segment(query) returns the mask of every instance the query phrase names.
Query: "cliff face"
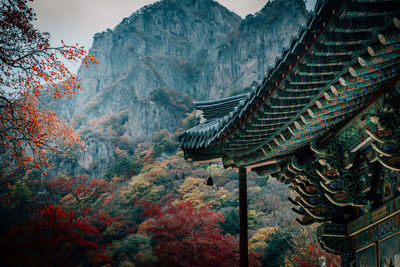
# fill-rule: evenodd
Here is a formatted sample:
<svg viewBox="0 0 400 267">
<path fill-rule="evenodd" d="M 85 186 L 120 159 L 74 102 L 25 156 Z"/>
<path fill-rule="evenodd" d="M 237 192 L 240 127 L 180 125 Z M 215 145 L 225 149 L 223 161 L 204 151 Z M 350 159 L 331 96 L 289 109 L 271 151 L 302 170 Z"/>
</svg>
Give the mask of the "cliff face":
<svg viewBox="0 0 400 267">
<path fill-rule="evenodd" d="M 222 96 L 228 96 L 233 91 L 247 87 L 254 81 L 262 80 L 269 66 L 273 64 L 277 55 L 281 52 L 283 46 L 288 45 L 291 37 L 296 34 L 299 26 L 305 22 L 305 16 L 306 12 L 303 0 L 278 0 L 267 3 L 265 7 L 254 15 L 248 15 L 234 32 L 234 36 L 227 36 L 227 41 L 216 50 L 215 59 L 211 64 L 215 64 L 215 71 L 206 74 L 205 80 L 200 84 L 209 84 L 210 92 L 208 99 L 220 98 Z"/>
<path fill-rule="evenodd" d="M 248 16 L 243 20 L 238 16 L 212 0 L 164 0 L 143 8 L 122 21 L 115 29 L 96 34 L 89 53 L 95 55 L 100 64 L 89 68 L 81 68 L 78 72 L 78 76 L 84 89 L 69 101 L 57 106 L 56 111 L 62 118 L 71 119 L 74 126 L 85 139 L 88 149 L 77 157 L 73 163 L 62 163 L 63 171 L 75 173 L 84 170 L 91 175 L 97 176 L 102 174 L 115 159 L 117 149 L 130 152 L 137 142 L 151 139 L 155 132 L 164 128 L 172 132 L 178 128 L 185 113 L 191 112 L 191 100 L 218 99 L 250 85 L 253 81 L 262 79 L 268 66 L 274 62 L 276 56 L 296 32 L 299 25 L 304 23 L 306 10 L 302 0 L 278 0 L 267 4 L 258 14 Z"/>
</svg>

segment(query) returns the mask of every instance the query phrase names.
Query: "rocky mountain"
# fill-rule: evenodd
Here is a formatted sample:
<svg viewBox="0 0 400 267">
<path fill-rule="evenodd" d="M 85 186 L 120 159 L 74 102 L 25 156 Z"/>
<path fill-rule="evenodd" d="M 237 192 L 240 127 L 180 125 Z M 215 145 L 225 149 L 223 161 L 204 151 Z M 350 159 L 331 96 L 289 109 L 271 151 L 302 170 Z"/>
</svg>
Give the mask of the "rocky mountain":
<svg viewBox="0 0 400 267">
<path fill-rule="evenodd" d="M 163 0 L 145 7 L 126 18 L 114 29 L 96 34 L 89 53 L 95 55 L 100 64 L 87 68 L 81 68 L 78 72 L 78 76 L 84 89 L 68 101 L 63 101 L 53 108 L 62 117 L 70 120 L 86 141 L 88 148 L 73 161 L 62 161 L 59 166 L 63 171 L 73 173 L 83 171 L 94 176 L 102 175 L 113 162 L 121 151 L 131 153 L 138 142 L 150 140 L 155 132 L 165 128 L 172 133 L 180 126 L 185 114 L 192 111 L 191 101 L 195 100 L 216 99 L 224 97 L 251 85 L 255 81 L 262 79 L 267 68 L 274 63 L 275 58 L 305 20 L 306 10 L 303 0 L 277 0 L 268 2 L 262 10 L 243 19 L 213 0 Z"/>
</svg>

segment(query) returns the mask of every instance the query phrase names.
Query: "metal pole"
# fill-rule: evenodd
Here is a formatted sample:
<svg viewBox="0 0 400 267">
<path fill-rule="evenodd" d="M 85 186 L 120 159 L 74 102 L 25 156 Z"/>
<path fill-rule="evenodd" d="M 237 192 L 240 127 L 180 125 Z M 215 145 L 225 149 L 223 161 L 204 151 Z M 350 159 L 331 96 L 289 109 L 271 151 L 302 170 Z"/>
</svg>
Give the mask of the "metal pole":
<svg viewBox="0 0 400 267">
<path fill-rule="evenodd" d="M 247 229 L 248 229 L 247 206 L 247 177 L 246 168 L 240 166 L 239 171 L 239 219 L 240 223 L 239 242 L 240 248 L 239 246 L 240 252 L 240 267 L 248 267 L 248 234 Z"/>
</svg>

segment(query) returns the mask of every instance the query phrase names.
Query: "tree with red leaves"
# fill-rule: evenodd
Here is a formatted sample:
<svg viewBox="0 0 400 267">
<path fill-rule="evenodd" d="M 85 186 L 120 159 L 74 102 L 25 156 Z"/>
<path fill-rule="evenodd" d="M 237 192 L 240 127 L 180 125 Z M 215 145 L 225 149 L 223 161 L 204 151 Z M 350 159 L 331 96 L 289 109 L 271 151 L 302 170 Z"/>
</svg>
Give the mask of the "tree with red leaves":
<svg viewBox="0 0 400 267">
<path fill-rule="evenodd" d="M 111 221 L 107 218 L 99 218 L 77 214 L 72 211 L 57 205 L 48 204 L 38 208 L 33 217 L 20 226 L 13 228 L 3 240 L 1 240 L 3 258 L 1 263 L 6 263 L 10 266 L 76 266 L 82 264 L 97 264 L 110 262 L 111 260 L 105 253 L 106 248 L 102 242 L 102 227 L 106 227 Z"/>
<path fill-rule="evenodd" d="M 61 201 L 64 205 L 75 206 L 75 209 L 80 209 L 89 206 L 94 202 L 101 198 L 103 194 L 109 191 L 109 183 L 103 180 L 97 180 L 82 176 L 80 177 L 68 177 L 60 176 L 55 179 L 48 182 L 48 186 L 53 192 L 61 197 Z"/>
<path fill-rule="evenodd" d="M 238 266 L 239 260 L 239 255 L 238 244 L 233 236 L 224 236 L 221 232 L 218 222 L 223 221 L 223 215 L 209 209 L 207 205 L 196 207 L 194 203 L 190 202 L 180 202 L 174 205 L 170 204 L 164 210 L 154 204 L 144 203 L 145 210 L 143 215 L 149 219 L 140 225 L 140 232 L 147 232 L 157 243 L 154 252 L 160 265 L 164 266 Z M 258 265 L 253 255 L 251 256 L 253 265 Z"/>
<path fill-rule="evenodd" d="M 70 127 L 59 120 L 55 114 L 49 110 L 39 109 L 38 104 L 38 98 L 42 92 L 52 93 L 55 99 L 60 99 L 63 94 L 70 97 L 81 87 L 78 79 L 67 69 L 62 60 L 81 62 L 87 67 L 90 62 L 97 64 L 96 59 L 92 56 L 87 56 L 84 47 L 62 45 L 58 47 L 51 47 L 49 43 L 49 34 L 40 32 L 31 25 L 36 16 L 33 11 L 28 5 L 26 0 L 2 0 L 0 4 L 0 153 L 0 178 L 15 176 L 16 170 L 25 170 L 32 167 L 38 169 L 50 165 L 46 159 L 44 150 L 49 149 L 55 151 L 58 143 L 63 143 L 65 147 L 81 143 L 78 135 L 74 133 Z"/>
<path fill-rule="evenodd" d="M 15 218 L 7 233 L 0 235 L 0 249 L 3 253 L 0 257 L 0 262 L 9 264 L 9 266 L 95 266 L 110 263 L 111 259 L 107 253 L 114 241 L 118 240 L 132 233 L 133 229 L 125 219 L 109 215 L 93 203 L 108 192 L 108 183 L 104 181 L 92 180 L 81 178 L 60 178 L 49 182 L 50 189 L 44 199 L 35 201 L 24 207 L 24 219 Z M 21 215 L 14 209 L 10 215 L 15 216 Z M 58 204 L 52 204 L 51 200 L 55 200 L 61 198 Z M 0 228 L 0 232 L 5 230 Z"/>
</svg>

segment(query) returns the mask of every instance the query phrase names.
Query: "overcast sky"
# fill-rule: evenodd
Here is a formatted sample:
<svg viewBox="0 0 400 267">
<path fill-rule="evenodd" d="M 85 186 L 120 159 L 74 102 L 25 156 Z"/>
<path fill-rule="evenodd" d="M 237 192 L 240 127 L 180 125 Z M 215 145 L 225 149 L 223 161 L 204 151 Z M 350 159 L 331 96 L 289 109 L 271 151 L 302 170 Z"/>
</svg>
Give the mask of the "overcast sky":
<svg viewBox="0 0 400 267">
<path fill-rule="evenodd" d="M 108 28 L 112 29 L 126 17 L 130 16 L 134 12 L 144 6 L 156 2 L 155 0 L 35 0 L 31 5 L 34 9 L 37 15 L 37 20 L 36 24 L 39 29 L 50 33 L 52 37 L 52 45 L 58 45 L 62 39 L 68 44 L 74 44 L 78 43 L 88 49 L 92 46 L 93 35 L 98 32 L 102 32 Z M 216 0 L 221 4 L 243 17 L 249 14 L 252 14 L 258 11 L 266 4 L 268 0 Z M 309 9 L 314 6 L 316 0 L 308 0 L 307 6 Z"/>
</svg>

